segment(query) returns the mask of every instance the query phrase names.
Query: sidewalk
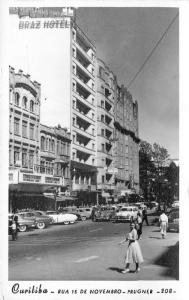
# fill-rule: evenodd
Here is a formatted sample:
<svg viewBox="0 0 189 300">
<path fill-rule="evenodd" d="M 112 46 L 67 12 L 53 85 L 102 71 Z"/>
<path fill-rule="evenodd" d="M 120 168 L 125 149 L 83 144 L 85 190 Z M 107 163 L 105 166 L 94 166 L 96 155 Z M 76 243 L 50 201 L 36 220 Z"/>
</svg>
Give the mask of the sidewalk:
<svg viewBox="0 0 189 300">
<path fill-rule="evenodd" d="M 179 234 L 172 232 L 167 234 L 166 239 L 162 239 L 161 236 L 160 231 L 158 226 L 147 226 L 143 225 L 143 233 L 142 238 L 139 242 L 141 247 L 144 259 L 144 262 L 141 267 L 141 272 L 137 275 L 137 279 L 148 280 L 178 280 L 179 258 Z"/>
</svg>

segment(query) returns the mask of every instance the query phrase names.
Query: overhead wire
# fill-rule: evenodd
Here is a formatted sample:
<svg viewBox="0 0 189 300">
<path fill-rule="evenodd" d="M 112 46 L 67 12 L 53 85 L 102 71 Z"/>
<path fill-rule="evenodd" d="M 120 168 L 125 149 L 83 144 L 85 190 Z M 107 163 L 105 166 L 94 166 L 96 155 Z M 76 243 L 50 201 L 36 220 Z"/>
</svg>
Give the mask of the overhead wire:
<svg viewBox="0 0 189 300">
<path fill-rule="evenodd" d="M 144 62 L 139 69 L 135 75 L 132 79 L 127 86 L 127 88 L 129 88 L 135 80 L 142 70 L 148 61 L 151 57 L 154 52 L 161 42 L 173 24 L 179 15 L 179 12 L 178 12 L 169 24 L 165 31 L 164 31 L 162 35 L 151 51 L 147 57 Z"/>
</svg>

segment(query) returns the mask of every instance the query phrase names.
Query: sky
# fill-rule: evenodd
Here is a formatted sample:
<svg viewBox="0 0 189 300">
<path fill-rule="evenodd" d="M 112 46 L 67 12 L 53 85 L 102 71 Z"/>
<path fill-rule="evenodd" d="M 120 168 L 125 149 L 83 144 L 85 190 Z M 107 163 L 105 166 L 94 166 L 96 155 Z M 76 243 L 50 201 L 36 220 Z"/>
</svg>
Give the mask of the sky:
<svg viewBox="0 0 189 300">
<path fill-rule="evenodd" d="M 134 8 L 130 7 L 122 8 L 79 8 L 77 11 L 77 23 L 87 34 L 96 46 L 97 50 L 97 56 L 104 60 L 117 77 L 118 83 L 127 86 L 144 62 L 166 29 L 178 12 L 178 8 Z M 137 100 L 139 105 L 139 134 L 140 138 L 152 144 L 156 142 L 167 149 L 171 158 L 179 158 L 179 18 L 177 18 L 138 76 L 129 88 L 134 100 Z"/>
<path fill-rule="evenodd" d="M 133 8 L 129 7 L 113 8 L 91 8 L 77 8 L 77 23 L 95 45 L 97 49 L 97 56 L 104 60 L 117 77 L 118 83 L 127 86 L 135 75 L 178 11 L 176 8 Z M 139 107 L 139 137 L 152 144 L 156 142 L 167 149 L 171 158 L 178 158 L 179 144 L 179 79 L 178 75 L 179 63 L 179 38 L 178 34 L 179 28 L 179 20 L 178 17 L 167 33 L 129 89 L 133 96 L 133 99 L 138 101 Z M 64 47 L 66 41 L 69 45 L 68 33 L 67 29 L 41 30 L 18 30 L 18 21 L 15 16 L 10 16 L 10 23 L 9 40 L 10 45 L 9 50 L 10 65 L 14 67 L 16 71 L 20 69 L 31 75 L 31 79 L 40 82 L 42 90 L 41 105 L 41 122 L 49 126 L 55 126 L 59 123 L 63 126 L 69 127 L 70 114 L 69 109 L 69 96 L 70 88 L 68 79 L 70 75 L 70 67 L 67 59 L 69 47 Z"/>
</svg>

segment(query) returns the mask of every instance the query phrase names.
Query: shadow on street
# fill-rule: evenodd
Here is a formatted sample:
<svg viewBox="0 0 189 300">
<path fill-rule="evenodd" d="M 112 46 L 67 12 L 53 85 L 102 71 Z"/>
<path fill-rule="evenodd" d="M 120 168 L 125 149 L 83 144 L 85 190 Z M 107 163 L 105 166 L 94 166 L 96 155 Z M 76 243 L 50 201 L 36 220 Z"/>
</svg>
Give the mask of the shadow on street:
<svg viewBox="0 0 189 300">
<path fill-rule="evenodd" d="M 176 279 L 177 280 L 179 280 L 179 242 L 177 242 L 174 246 L 170 246 L 166 252 L 155 261 L 155 264 L 162 266 L 167 267 L 167 269 L 164 273 L 163 275 L 166 276 L 170 276 Z"/>
</svg>

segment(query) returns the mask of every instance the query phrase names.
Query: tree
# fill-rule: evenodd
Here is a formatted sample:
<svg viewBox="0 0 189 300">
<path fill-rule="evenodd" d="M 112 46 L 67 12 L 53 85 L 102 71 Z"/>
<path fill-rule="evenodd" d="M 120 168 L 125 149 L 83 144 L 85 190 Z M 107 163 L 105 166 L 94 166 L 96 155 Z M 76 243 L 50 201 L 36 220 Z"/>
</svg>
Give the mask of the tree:
<svg viewBox="0 0 189 300">
<path fill-rule="evenodd" d="M 167 149 L 163 147 L 156 143 L 153 144 L 153 146 L 149 143 L 145 141 L 140 142 L 139 157 L 139 168 L 140 184 L 140 188 L 142 189 L 144 197 L 148 200 L 149 199 L 155 197 L 156 199 L 160 199 L 161 193 L 161 188 L 163 188 L 162 181 L 163 183 L 163 172 L 165 164 L 169 156 Z"/>
</svg>

